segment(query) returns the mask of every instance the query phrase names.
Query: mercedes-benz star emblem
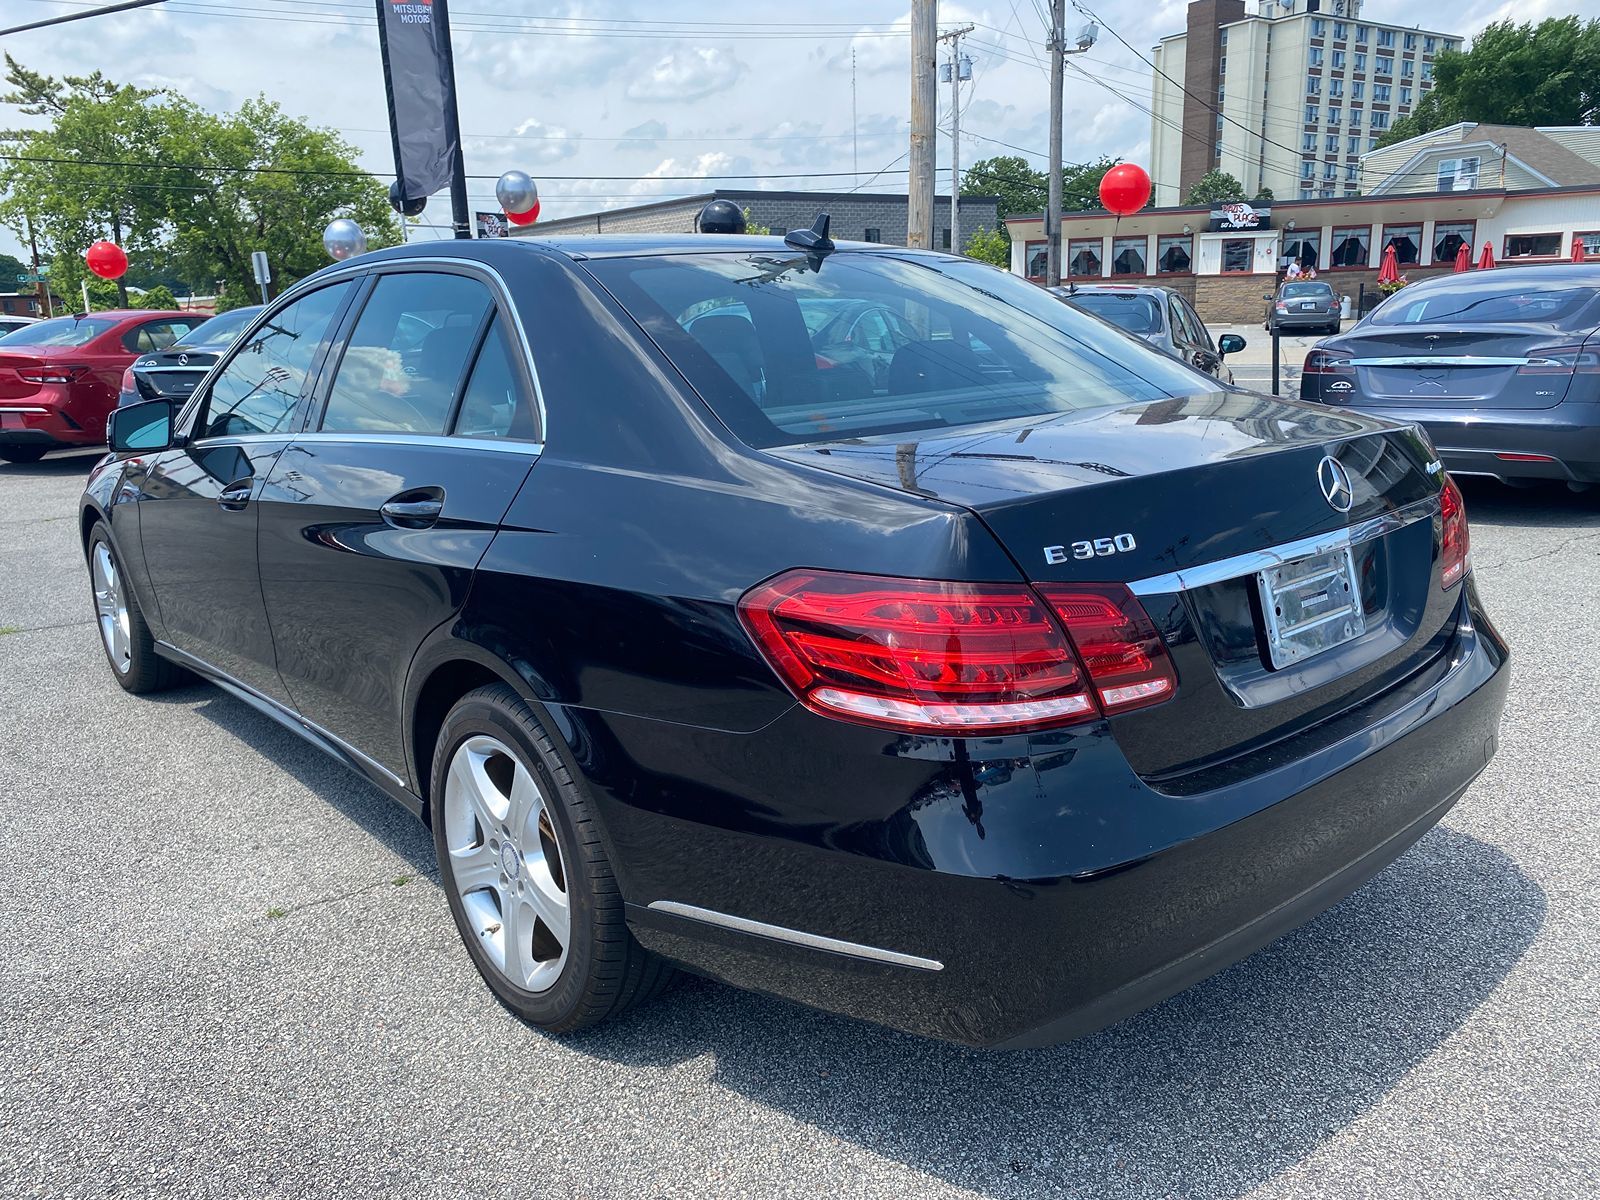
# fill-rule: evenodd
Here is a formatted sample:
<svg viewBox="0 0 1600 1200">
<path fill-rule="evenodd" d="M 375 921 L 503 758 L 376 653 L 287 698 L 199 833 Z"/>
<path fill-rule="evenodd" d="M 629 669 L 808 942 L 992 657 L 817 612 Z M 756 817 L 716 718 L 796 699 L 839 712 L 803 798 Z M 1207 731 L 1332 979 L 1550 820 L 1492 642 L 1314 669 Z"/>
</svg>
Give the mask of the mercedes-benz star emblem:
<svg viewBox="0 0 1600 1200">
<path fill-rule="evenodd" d="M 1318 481 L 1324 496 L 1330 506 L 1340 513 L 1350 512 L 1354 502 L 1353 489 L 1346 469 L 1334 457 L 1326 456 L 1320 462 L 1317 471 Z"/>
<path fill-rule="evenodd" d="M 187 354 L 180 354 L 178 360 L 180 365 L 188 365 L 188 358 Z"/>
</svg>

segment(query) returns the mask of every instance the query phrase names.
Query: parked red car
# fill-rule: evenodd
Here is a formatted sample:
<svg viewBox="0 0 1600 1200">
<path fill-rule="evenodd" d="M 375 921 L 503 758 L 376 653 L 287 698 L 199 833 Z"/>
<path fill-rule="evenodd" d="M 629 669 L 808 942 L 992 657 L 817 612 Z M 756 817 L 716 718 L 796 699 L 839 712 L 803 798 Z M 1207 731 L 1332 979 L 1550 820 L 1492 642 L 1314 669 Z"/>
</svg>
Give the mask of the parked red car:
<svg viewBox="0 0 1600 1200">
<path fill-rule="evenodd" d="M 206 319 L 206 314 L 142 310 L 114 310 L 41 321 L 0 337 L 0 461 L 35 462 L 54 448 L 104 445 L 106 417 L 116 406 L 122 375 L 138 356 L 165 348 Z"/>
</svg>

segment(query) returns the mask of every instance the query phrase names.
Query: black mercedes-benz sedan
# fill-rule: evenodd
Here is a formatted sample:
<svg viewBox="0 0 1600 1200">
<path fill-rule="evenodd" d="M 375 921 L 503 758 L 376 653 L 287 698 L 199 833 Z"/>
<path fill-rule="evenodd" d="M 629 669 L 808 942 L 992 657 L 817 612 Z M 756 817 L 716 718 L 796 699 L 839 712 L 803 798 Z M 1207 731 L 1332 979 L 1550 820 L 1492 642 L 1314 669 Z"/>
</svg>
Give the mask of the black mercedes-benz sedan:
<svg viewBox="0 0 1600 1200">
<path fill-rule="evenodd" d="M 1301 398 L 1420 425 L 1430 434 L 1446 467 L 1454 473 L 1494 476 L 1508 483 L 1556 479 L 1580 490 L 1600 481 L 1600 264 L 1559 264 L 1444 275 L 1402 288 L 1345 335 L 1325 340 L 1307 354 L 1301 378 Z"/>
<path fill-rule="evenodd" d="M 906 1030 L 979 1046 L 1028 1046 L 1071 1038 L 1135 1012 L 1247 955 L 1360 887 L 1442 817 L 1495 751 L 1508 654 L 1476 597 L 1462 498 L 1415 427 L 1224 388 L 1001 270 L 942 254 L 831 242 L 822 228 L 781 237 L 601 237 L 437 243 L 375 251 L 306 278 L 257 318 L 187 400 L 123 407 L 82 500 L 81 529 L 106 656 L 121 687 L 144 693 L 198 674 L 343 760 L 429 823 L 449 904 L 469 956 L 508 1009 L 552 1032 L 582 1029 L 656 992 L 675 966 Z M 805 318 L 823 300 L 887 310 L 908 334 L 879 380 L 818 355 Z"/>
<path fill-rule="evenodd" d="M 118 399 L 118 407 L 160 398 L 184 401 L 208 371 L 261 311 L 263 306 L 243 306 L 212 317 L 185 334 L 181 341 L 155 353 L 143 355 L 128 366 L 122 377 Z"/>
</svg>

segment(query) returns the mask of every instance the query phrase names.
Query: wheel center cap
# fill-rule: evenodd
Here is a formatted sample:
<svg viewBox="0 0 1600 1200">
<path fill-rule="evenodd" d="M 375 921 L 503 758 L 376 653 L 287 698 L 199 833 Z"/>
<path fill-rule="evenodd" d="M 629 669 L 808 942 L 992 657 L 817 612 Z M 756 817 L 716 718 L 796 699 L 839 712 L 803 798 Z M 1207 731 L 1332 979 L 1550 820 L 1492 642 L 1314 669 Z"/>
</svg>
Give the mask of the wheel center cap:
<svg viewBox="0 0 1600 1200">
<path fill-rule="evenodd" d="M 507 876 L 514 879 L 520 875 L 520 857 L 514 845 L 508 841 L 501 844 L 500 853 L 502 867 Z"/>
</svg>

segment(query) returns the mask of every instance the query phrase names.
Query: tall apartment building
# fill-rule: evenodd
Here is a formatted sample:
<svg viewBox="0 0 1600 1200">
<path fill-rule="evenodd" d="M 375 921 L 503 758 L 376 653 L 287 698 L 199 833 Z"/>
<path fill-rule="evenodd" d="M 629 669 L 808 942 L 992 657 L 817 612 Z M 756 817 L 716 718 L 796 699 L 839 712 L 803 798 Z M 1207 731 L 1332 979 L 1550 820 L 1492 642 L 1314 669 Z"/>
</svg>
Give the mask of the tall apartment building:
<svg viewBox="0 0 1600 1200">
<path fill-rule="evenodd" d="M 1214 168 L 1239 178 L 1249 197 L 1267 188 L 1279 200 L 1336 198 L 1358 194 L 1361 155 L 1375 148 L 1378 138 L 1431 88 L 1433 59 L 1442 49 L 1460 49 L 1460 36 L 1361 20 L 1361 0 L 1261 0 L 1249 14 L 1244 0 L 1196 0 L 1188 5 L 1186 31 L 1162 39 L 1153 51 L 1151 162 L 1156 207 L 1179 205 L 1195 181 Z"/>
</svg>

